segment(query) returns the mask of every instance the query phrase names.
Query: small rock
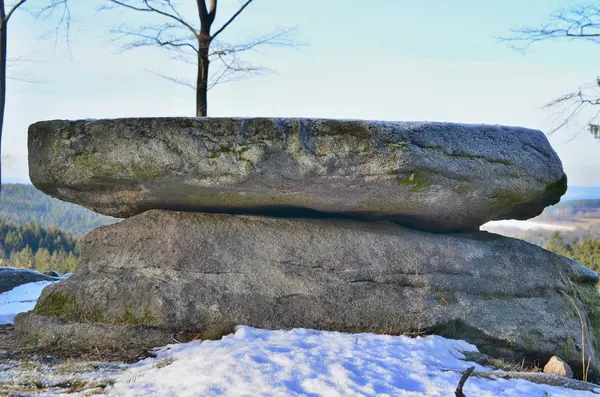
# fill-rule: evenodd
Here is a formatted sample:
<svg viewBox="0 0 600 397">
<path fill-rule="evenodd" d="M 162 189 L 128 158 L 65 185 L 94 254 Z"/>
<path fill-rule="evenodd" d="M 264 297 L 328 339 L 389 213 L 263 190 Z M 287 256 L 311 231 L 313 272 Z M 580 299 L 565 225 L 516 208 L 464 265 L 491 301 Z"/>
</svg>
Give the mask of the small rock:
<svg viewBox="0 0 600 397">
<path fill-rule="evenodd" d="M 546 373 L 554 374 L 562 376 L 569 378 L 573 378 L 573 372 L 569 365 L 558 356 L 553 356 L 549 361 L 544 367 L 543 372 Z"/>
</svg>

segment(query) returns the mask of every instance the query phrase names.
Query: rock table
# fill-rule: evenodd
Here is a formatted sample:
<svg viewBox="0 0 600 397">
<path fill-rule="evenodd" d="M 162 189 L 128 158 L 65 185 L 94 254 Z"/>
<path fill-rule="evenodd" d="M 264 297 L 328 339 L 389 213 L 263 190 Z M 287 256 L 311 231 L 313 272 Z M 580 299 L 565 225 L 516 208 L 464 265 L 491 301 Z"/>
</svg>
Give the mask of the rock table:
<svg viewBox="0 0 600 397">
<path fill-rule="evenodd" d="M 471 230 L 492 219 L 532 217 L 559 200 L 567 185 L 560 161 L 541 132 L 520 128 L 453 124 L 282 119 L 197 119 L 187 118 L 42 122 L 31 125 L 29 139 L 30 177 L 38 188 L 58 198 L 84 205 L 101 213 L 129 218 L 121 223 L 97 229 L 86 236 L 80 265 L 70 279 L 45 289 L 34 311 L 16 317 L 15 328 L 26 343 L 42 347 L 58 343 L 70 348 L 148 348 L 178 340 L 221 337 L 239 324 L 272 329 L 302 327 L 354 332 L 410 333 L 427 332 L 468 340 L 495 357 L 544 361 L 557 354 L 577 369 L 583 351 L 595 370 L 600 313 L 600 297 L 595 288 L 599 275 L 576 262 L 519 240 Z"/>
</svg>

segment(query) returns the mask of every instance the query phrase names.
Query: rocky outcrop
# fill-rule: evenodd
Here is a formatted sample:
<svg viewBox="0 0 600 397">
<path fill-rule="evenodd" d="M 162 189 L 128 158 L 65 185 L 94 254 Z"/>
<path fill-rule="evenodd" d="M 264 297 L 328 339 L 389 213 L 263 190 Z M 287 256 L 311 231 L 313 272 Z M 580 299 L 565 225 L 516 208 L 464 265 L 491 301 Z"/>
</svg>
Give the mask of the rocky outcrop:
<svg viewBox="0 0 600 397">
<path fill-rule="evenodd" d="M 23 284 L 42 281 L 57 281 L 58 278 L 43 274 L 33 270 L 21 268 L 6 267 L 0 266 L 0 293 L 3 293 Z"/>
<path fill-rule="evenodd" d="M 407 226 L 436 231 L 474 230 L 489 220 L 530 218 L 540 214 L 546 206 L 557 203 L 566 189 L 566 179 L 560 160 L 540 131 L 514 127 L 437 123 L 379 122 L 305 119 L 149 118 L 88 121 L 50 121 L 33 124 L 29 131 L 29 161 L 30 179 L 37 188 L 57 198 L 79 204 L 105 215 L 127 217 L 152 209 L 232 213 L 251 213 L 275 216 L 347 216 L 358 218 L 395 220 Z"/>
<path fill-rule="evenodd" d="M 556 353 L 573 365 L 581 362 L 582 347 L 595 367 L 595 334 L 598 330 L 600 299 L 594 287 L 599 277 L 581 264 L 522 241 L 481 232 L 453 234 L 437 234 L 406 229 L 390 222 L 360 222 L 351 220 L 289 219 L 237 215 L 189 213 L 153 210 L 92 232 L 85 239 L 81 263 L 72 278 L 46 288 L 33 312 L 17 316 L 15 324 L 22 338 L 32 344 L 49 345 L 59 342 L 80 348 L 151 347 L 187 337 L 213 338 L 230 332 L 233 326 L 241 324 L 270 329 L 301 327 L 356 332 L 374 332 L 395 334 L 429 332 L 474 342 L 484 353 L 512 359 L 533 358 L 543 363 Z M 583 345 L 578 310 L 586 319 Z"/>
</svg>

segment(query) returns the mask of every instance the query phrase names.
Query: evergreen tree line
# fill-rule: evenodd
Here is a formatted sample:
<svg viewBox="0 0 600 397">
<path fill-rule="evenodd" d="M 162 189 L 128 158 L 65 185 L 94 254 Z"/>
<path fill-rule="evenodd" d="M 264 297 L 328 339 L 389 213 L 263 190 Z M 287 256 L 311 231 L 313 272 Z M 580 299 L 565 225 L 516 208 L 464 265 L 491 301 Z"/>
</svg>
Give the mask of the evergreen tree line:
<svg viewBox="0 0 600 397">
<path fill-rule="evenodd" d="M 86 234 L 95 228 L 117 222 L 117 219 L 97 214 L 83 207 L 56 199 L 38 190 L 33 185 L 21 184 L 2 184 L 2 193 L 0 197 L 0 217 L 7 222 L 11 221 L 23 225 L 33 221 L 44 228 L 54 227 L 78 237 Z"/>
<path fill-rule="evenodd" d="M 551 251 L 571 258 L 583 264 L 589 268 L 599 273 L 600 273 L 600 239 L 592 238 L 588 238 L 581 240 L 577 240 L 569 241 L 563 237 L 560 233 L 555 232 L 544 246 L 544 248 Z"/>
<path fill-rule="evenodd" d="M 61 231 L 55 227 L 43 228 L 32 221 L 24 225 L 18 225 L 13 222 L 7 222 L 0 217 L 0 265 L 7 266 L 31 268 L 42 272 L 50 270 L 55 270 L 62 274 L 73 271 L 77 265 L 80 249 L 80 241 L 69 233 Z"/>
</svg>

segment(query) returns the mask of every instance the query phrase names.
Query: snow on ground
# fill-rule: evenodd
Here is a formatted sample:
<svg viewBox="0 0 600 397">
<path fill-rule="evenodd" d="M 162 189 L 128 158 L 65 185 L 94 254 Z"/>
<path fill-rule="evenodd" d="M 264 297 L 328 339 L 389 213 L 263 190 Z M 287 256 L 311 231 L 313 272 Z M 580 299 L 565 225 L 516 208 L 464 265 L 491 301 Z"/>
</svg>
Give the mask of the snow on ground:
<svg viewBox="0 0 600 397">
<path fill-rule="evenodd" d="M 57 384 L 71 378 L 70 385 L 79 384 L 76 390 L 64 390 L 69 395 L 105 394 L 112 396 L 178 396 L 278 397 L 289 396 L 316 397 L 366 396 L 391 397 L 432 397 L 453 396 L 462 372 L 473 364 L 479 372 L 492 370 L 464 360 L 463 352 L 477 351 L 476 347 L 463 341 L 434 336 L 412 338 L 408 337 L 367 334 L 351 334 L 303 329 L 273 331 L 240 326 L 235 333 L 217 341 L 197 341 L 166 346 L 157 350 L 157 358 L 149 358 L 132 365 L 117 365 L 84 363 L 70 370 L 58 365 L 54 370 L 42 363 L 0 363 L 0 384 L 10 388 L 12 383 L 22 388 L 28 382 L 40 388 L 35 395 L 59 395 L 61 390 Z M 534 397 L 592 397 L 598 394 L 531 383 L 525 380 L 487 379 L 471 376 L 463 389 L 467 397 L 523 396 Z M 29 310 L 33 307 L 42 289 L 52 282 L 39 282 L 24 285 L 0 295 L 0 319 L 10 322 L 18 312 Z"/>
<path fill-rule="evenodd" d="M 545 230 L 566 231 L 570 231 L 575 230 L 575 227 L 563 225 L 549 224 L 537 222 L 526 220 L 527 221 L 513 220 L 502 220 L 500 221 L 491 221 L 481 226 L 481 230 L 493 231 L 499 228 L 512 228 L 522 230 L 530 230 L 541 229 Z"/>
<path fill-rule="evenodd" d="M 0 295 L 0 324 L 12 324 L 15 316 L 19 313 L 28 311 L 33 309 L 43 288 L 55 282 L 50 281 L 39 281 L 41 282 L 29 283 L 21 285 L 1 294 Z"/>
<path fill-rule="evenodd" d="M 464 356 L 460 351 L 476 351 L 476 347 L 463 341 L 431 336 L 415 338 L 369 334 L 350 334 L 300 329 L 285 331 L 271 331 L 242 326 L 235 333 L 217 341 L 198 341 L 168 346 L 159 350 L 157 357 L 143 360 L 114 378 L 114 386 L 107 388 L 106 393 L 112 396 L 231 396 L 268 396 L 272 397 L 295 396 L 311 397 L 358 396 L 431 396 L 453 396 L 462 371 L 474 364 L 477 370 L 489 370 L 479 365 L 461 360 Z M 596 394 L 536 384 L 522 380 L 486 379 L 470 377 L 463 391 L 470 397 L 525 396 L 577 397 L 592 396 Z"/>
</svg>

